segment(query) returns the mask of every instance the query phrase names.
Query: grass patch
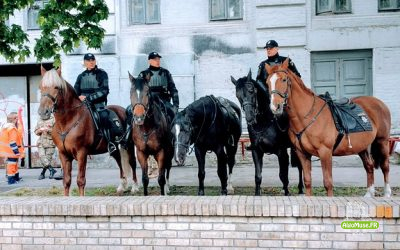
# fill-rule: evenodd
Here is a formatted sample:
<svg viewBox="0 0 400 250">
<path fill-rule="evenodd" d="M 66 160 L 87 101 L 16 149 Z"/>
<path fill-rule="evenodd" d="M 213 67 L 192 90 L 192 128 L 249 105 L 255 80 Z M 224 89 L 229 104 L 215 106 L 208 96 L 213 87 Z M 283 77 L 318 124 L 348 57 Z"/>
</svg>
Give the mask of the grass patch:
<svg viewBox="0 0 400 250">
<path fill-rule="evenodd" d="M 63 188 L 54 186 L 48 189 L 42 189 L 24 188 L 0 194 L 3 196 L 63 196 Z M 366 187 L 334 187 L 334 196 L 354 196 L 359 197 L 364 195 L 366 191 Z M 84 191 L 86 196 L 117 196 L 116 190 L 116 186 L 104 186 L 106 187 L 94 188 L 88 188 Z M 178 195 L 191 196 L 197 196 L 198 187 L 192 186 L 171 186 L 169 195 L 174 196 Z M 262 187 L 262 196 L 281 196 L 283 195 L 281 187 Z M 247 195 L 251 196 L 254 195 L 254 187 L 235 187 L 235 195 Z M 212 187 L 205 187 L 205 194 L 208 196 L 220 196 L 220 187 Z M 326 192 L 324 187 L 313 187 L 313 196 L 326 196 Z M 158 186 L 156 187 L 149 187 L 148 190 L 150 196 L 155 196 L 160 195 L 160 190 Z M 393 187 L 392 192 L 393 196 L 400 196 L 400 187 Z M 290 187 L 290 191 L 291 195 L 296 196 L 298 195 L 298 191 L 297 187 Z M 383 196 L 384 191 L 383 188 L 378 187 L 376 190 L 376 196 Z M 71 196 L 78 196 L 78 189 L 74 187 L 71 191 Z M 143 188 L 140 188 L 140 191 L 133 196 L 143 196 Z M 123 196 L 132 196 L 130 192 L 125 192 Z"/>
</svg>

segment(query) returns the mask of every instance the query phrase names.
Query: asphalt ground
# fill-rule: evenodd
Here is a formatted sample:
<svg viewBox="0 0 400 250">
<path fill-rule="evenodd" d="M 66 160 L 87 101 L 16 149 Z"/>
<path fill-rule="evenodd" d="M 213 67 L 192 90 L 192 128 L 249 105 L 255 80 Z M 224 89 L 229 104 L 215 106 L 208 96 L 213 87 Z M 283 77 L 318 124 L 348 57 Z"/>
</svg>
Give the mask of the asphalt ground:
<svg viewBox="0 0 400 250">
<path fill-rule="evenodd" d="M 358 156 L 345 156 L 343 157 L 334 157 L 333 162 L 333 176 L 334 186 L 341 187 L 366 187 L 366 173 Z M 100 163 L 89 159 L 86 174 L 86 187 L 118 186 L 119 182 L 119 170 L 113 160 L 106 157 L 107 160 Z M 22 188 L 41 188 L 62 187 L 62 181 L 52 179 L 48 179 L 48 171 L 46 174 L 46 179 L 38 180 L 41 169 L 37 168 L 26 169 L 20 169 L 20 176 L 24 179 L 17 184 L 12 185 L 8 185 L 5 176 L 5 169 L 0 169 L 4 177 L 0 179 L 0 193 L 6 192 Z M 187 166 L 173 166 L 170 175 L 170 185 L 183 186 L 198 186 L 197 169 L 197 163 L 192 155 L 191 161 L 189 160 Z M 232 179 L 233 187 L 238 186 L 243 187 L 247 186 L 254 187 L 254 177 L 255 173 L 253 164 L 250 157 L 247 153 L 244 159 L 239 155 L 239 159 L 233 170 Z M 264 161 L 262 186 L 272 186 L 279 187 L 282 185 L 279 177 L 279 170 L 276 156 L 272 155 L 264 156 Z M 219 186 L 220 182 L 218 177 L 215 159 L 209 158 L 206 162 L 206 169 L 205 186 Z M 312 169 L 312 184 L 314 187 L 319 186 L 323 186 L 322 171 L 320 163 L 317 158 L 313 158 Z M 400 164 L 395 164 L 392 159 L 390 166 L 390 183 L 392 187 L 400 187 Z M 291 186 L 297 186 L 298 182 L 298 169 L 289 167 L 289 180 Z M 383 176 L 381 170 L 375 170 L 375 186 L 379 187 L 383 187 Z M 72 188 L 77 187 L 76 181 L 77 171 L 76 164 L 74 164 L 72 174 Z M 138 164 L 136 173 L 141 184 L 141 170 Z M 150 186 L 158 186 L 157 179 L 150 179 Z"/>
</svg>

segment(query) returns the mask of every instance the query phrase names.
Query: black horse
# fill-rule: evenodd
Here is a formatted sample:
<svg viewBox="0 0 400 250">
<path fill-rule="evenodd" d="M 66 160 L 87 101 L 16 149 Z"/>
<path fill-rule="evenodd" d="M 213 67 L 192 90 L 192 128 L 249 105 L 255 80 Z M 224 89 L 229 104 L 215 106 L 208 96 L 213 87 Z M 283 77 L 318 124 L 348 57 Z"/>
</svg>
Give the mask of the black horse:
<svg viewBox="0 0 400 250">
<path fill-rule="evenodd" d="M 241 112 L 239 107 L 232 102 L 221 97 L 217 98 L 211 95 L 203 97 L 195 101 L 176 115 L 175 119 L 172 126 L 172 132 L 175 136 L 174 142 L 175 152 L 175 161 L 180 165 L 184 165 L 186 154 L 188 153 L 190 145 L 194 144 L 195 153 L 198 164 L 198 170 L 199 186 L 198 195 L 204 195 L 205 161 L 205 156 L 207 151 L 212 151 L 216 154 L 218 162 L 218 168 L 217 172 L 221 182 L 221 195 L 228 195 L 228 188 L 232 193 L 234 188 L 231 188 L 231 179 L 232 169 L 235 163 L 235 157 L 241 132 Z M 228 177 L 226 163 L 229 167 L 229 180 Z M 230 186 L 227 188 L 228 182 Z"/>
<path fill-rule="evenodd" d="M 261 195 L 262 169 L 264 152 L 277 155 L 279 163 L 279 177 L 283 184 L 283 188 L 285 195 L 289 195 L 288 185 L 289 183 L 288 176 L 289 156 L 287 150 L 292 145 L 289 139 L 287 131 L 289 123 L 286 115 L 276 119 L 269 107 L 270 99 L 267 89 L 251 78 L 251 70 L 248 75 L 237 80 L 231 76 L 231 81 L 236 87 L 236 95 L 245 113 L 251 144 L 252 156 L 255 167 L 255 195 Z M 293 149 L 291 151 L 291 162 L 293 167 L 298 167 L 299 173 L 299 185 L 298 183 L 299 194 L 303 194 L 303 190 L 302 167 L 298 158 Z"/>
</svg>

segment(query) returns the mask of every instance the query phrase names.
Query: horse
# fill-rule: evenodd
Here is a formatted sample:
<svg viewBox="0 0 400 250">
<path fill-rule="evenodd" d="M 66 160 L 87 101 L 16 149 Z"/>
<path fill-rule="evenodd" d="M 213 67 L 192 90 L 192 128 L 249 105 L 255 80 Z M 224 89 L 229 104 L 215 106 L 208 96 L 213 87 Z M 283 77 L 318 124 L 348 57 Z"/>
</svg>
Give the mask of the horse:
<svg viewBox="0 0 400 250">
<path fill-rule="evenodd" d="M 387 106 L 380 100 L 371 96 L 364 96 L 354 97 L 350 101 L 363 109 L 357 115 L 366 123 L 369 117 L 371 130 L 347 134 L 344 141 L 336 128 L 335 121 L 327 104 L 327 100 L 322 98 L 306 87 L 301 79 L 288 69 L 288 59 L 281 65 L 270 66 L 266 64 L 266 69 L 269 75 L 267 82 L 271 96 L 270 108 L 277 117 L 285 111 L 289 117 L 290 129 L 289 135 L 292 142 L 296 146 L 298 155 L 304 170 L 304 180 L 307 196 L 312 195 L 311 184 L 311 155 L 320 157 L 323 174 L 323 182 L 328 196 L 333 196 L 332 165 L 332 156 L 340 156 L 358 154 L 362 160 L 365 169 L 367 173 L 367 191 L 364 197 L 371 197 L 375 196 L 374 177 L 374 168 L 380 167 L 384 176 L 385 188 L 385 197 L 391 197 L 391 189 L 389 183 L 389 140 L 391 124 L 391 115 Z"/>
<path fill-rule="evenodd" d="M 288 189 L 289 181 L 288 177 L 289 165 L 289 157 L 287 149 L 291 147 L 291 162 L 293 167 L 298 167 L 299 175 L 298 193 L 303 194 L 302 168 L 298 158 L 293 149 L 288 135 L 287 130 L 289 124 L 287 116 L 283 116 L 278 119 L 274 118 L 273 114 L 269 107 L 270 100 L 268 91 L 251 77 L 251 69 L 246 77 L 243 77 L 237 80 L 231 76 L 231 80 L 236 89 L 236 96 L 240 103 L 245 114 L 251 145 L 252 156 L 255 168 L 255 195 L 261 195 L 262 169 L 264 153 L 274 154 L 278 157 L 279 167 L 279 175 L 280 179 L 283 184 L 283 189 L 286 196 L 291 195 Z"/>
<path fill-rule="evenodd" d="M 206 152 L 210 150 L 216 154 L 218 165 L 217 171 L 221 184 L 221 194 L 226 195 L 233 192 L 231 181 L 232 170 L 235 163 L 235 157 L 241 132 L 241 112 L 239 107 L 232 102 L 221 97 L 217 98 L 213 96 L 205 96 L 193 102 L 177 114 L 173 122 L 172 129 L 172 133 L 175 135 L 174 140 L 174 147 L 175 149 L 174 158 L 178 165 L 183 166 L 191 144 L 194 144 L 194 149 L 198 165 L 198 176 L 199 182 L 198 195 L 204 196 L 205 163 L 205 158 Z M 229 179 L 227 172 L 227 163 L 229 167 Z"/>
<path fill-rule="evenodd" d="M 41 94 L 40 105 L 37 113 L 43 118 L 54 112 L 55 124 L 52 131 L 52 137 L 54 142 L 58 149 L 60 159 L 64 173 L 63 183 L 65 196 L 69 196 L 71 182 L 72 160 L 78 161 L 78 168 L 77 183 L 80 196 L 84 196 L 85 193 L 87 156 L 100 154 L 108 152 L 107 147 L 107 142 L 103 137 L 99 137 L 98 132 L 93 121 L 88 107 L 80 100 L 73 87 L 61 77 L 61 70 L 52 69 L 48 71 L 41 66 L 42 79 L 39 87 Z M 110 155 L 116 160 L 120 170 L 120 184 L 116 190 L 119 195 L 128 189 L 127 173 L 132 172 L 133 184 L 131 192 L 136 192 L 138 187 L 135 169 L 136 167 L 136 160 L 134 154 L 129 154 L 126 150 L 118 149 Z M 126 117 L 124 108 L 116 105 L 112 105 L 106 107 L 115 112 L 123 125 Z M 133 143 L 129 147 L 134 148 Z"/>
<path fill-rule="evenodd" d="M 159 98 L 151 93 L 148 84 L 150 80 L 150 75 L 148 74 L 144 77 L 135 78 L 128 72 L 131 84 L 130 97 L 132 108 L 133 117 L 132 124 L 132 133 L 131 135 L 137 150 L 137 158 L 141 166 L 142 172 L 142 180 L 144 191 L 144 195 L 148 196 L 148 186 L 149 182 L 148 171 L 148 156 L 153 155 L 158 165 L 159 172 L 158 181 L 161 191 L 161 195 L 169 194 L 169 176 L 172 163 L 173 153 L 172 137 L 170 127 L 168 120 L 173 120 L 166 115 L 165 106 Z"/>
</svg>

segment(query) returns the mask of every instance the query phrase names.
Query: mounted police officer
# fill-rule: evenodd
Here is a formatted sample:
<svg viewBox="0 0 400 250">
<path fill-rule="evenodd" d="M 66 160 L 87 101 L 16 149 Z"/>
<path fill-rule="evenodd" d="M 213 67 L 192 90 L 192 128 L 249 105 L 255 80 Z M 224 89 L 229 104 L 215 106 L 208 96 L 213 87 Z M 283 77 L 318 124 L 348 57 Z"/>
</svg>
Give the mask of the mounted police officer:
<svg viewBox="0 0 400 250">
<path fill-rule="evenodd" d="M 108 150 L 110 154 L 116 150 L 115 142 L 119 140 L 119 136 L 123 135 L 123 128 L 116 114 L 112 111 L 105 108 L 107 104 L 107 96 L 109 92 L 108 75 L 104 70 L 97 67 L 95 56 L 91 53 L 84 54 L 84 63 L 86 70 L 80 74 L 77 78 L 74 88 L 80 99 L 88 104 L 88 107 L 91 108 L 92 115 L 98 129 L 100 129 L 104 137 L 108 143 Z M 98 112 L 100 117 L 98 122 L 96 117 Z"/>
<path fill-rule="evenodd" d="M 166 69 L 160 66 L 162 56 L 155 52 L 151 52 L 148 56 L 149 67 L 145 70 L 141 72 L 138 77 L 143 78 L 150 73 L 151 78 L 148 84 L 150 88 L 150 92 L 154 95 L 158 97 L 163 103 L 165 107 L 164 111 L 169 118 L 170 122 L 171 122 L 178 110 L 179 106 L 179 100 L 178 91 L 176 87 L 170 72 Z M 132 107 L 130 104 L 127 108 L 127 115 L 128 127 L 126 131 L 131 131 L 131 121 L 133 116 L 132 111 Z M 126 145 L 130 132 L 127 133 L 127 134 L 121 142 L 121 146 Z"/>
<path fill-rule="evenodd" d="M 272 66 L 279 64 L 282 64 L 287 58 L 288 57 L 280 56 L 278 52 L 279 48 L 278 43 L 274 40 L 269 40 L 264 47 L 266 54 L 268 58 L 260 63 L 258 68 L 258 72 L 256 80 L 258 81 L 265 86 L 267 78 L 268 78 L 268 74 L 265 68 L 265 64 Z M 301 76 L 292 60 L 289 57 L 289 64 L 288 68 L 294 73 L 300 77 L 302 77 Z"/>
</svg>

